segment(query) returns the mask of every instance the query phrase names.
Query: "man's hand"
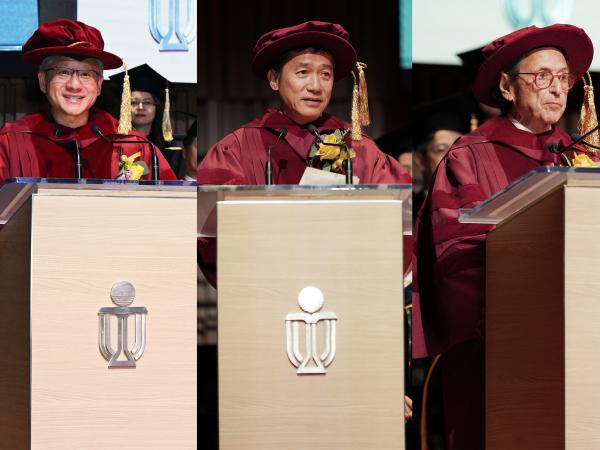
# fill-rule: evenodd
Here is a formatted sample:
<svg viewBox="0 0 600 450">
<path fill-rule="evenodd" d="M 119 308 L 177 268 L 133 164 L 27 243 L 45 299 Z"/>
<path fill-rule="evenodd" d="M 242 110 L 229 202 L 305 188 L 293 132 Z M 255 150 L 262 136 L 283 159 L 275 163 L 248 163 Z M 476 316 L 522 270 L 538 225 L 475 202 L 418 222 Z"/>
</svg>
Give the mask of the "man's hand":
<svg viewBox="0 0 600 450">
<path fill-rule="evenodd" d="M 413 405 L 412 399 L 405 395 L 405 403 L 404 408 L 405 422 L 407 422 L 412 419 L 413 414 L 412 407 L 412 403 Z"/>
</svg>

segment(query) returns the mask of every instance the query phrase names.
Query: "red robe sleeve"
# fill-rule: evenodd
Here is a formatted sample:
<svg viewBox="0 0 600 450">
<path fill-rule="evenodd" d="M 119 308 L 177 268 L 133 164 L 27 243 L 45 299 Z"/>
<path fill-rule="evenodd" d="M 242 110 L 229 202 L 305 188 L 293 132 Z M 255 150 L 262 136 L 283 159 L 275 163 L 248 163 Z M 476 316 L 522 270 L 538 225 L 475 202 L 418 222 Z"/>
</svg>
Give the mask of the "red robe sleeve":
<svg viewBox="0 0 600 450">
<path fill-rule="evenodd" d="M 178 179 L 172 169 L 170 165 L 163 155 L 161 151 L 157 147 L 157 157 L 159 164 L 159 180 L 176 180 Z M 151 164 L 149 164 L 148 167 L 151 168 Z M 151 180 L 151 173 L 150 178 Z M 151 154 L 150 157 L 151 159 Z"/>
<path fill-rule="evenodd" d="M 402 165 L 396 160 L 385 153 L 381 152 L 373 140 L 364 135 L 356 151 L 359 152 L 364 152 L 363 157 L 360 163 L 365 164 L 365 172 L 360 180 L 361 184 L 404 184 L 411 183 L 412 180 L 410 175 Z"/>
<path fill-rule="evenodd" d="M 239 141 L 233 133 L 221 140 L 211 147 L 204 158 L 199 165 L 197 171 L 197 181 L 199 185 L 243 185 L 248 184 L 242 167 L 241 158 L 241 146 Z M 197 241 L 197 251 L 198 263 L 204 275 L 209 283 L 216 288 L 216 257 L 217 253 L 216 244 L 216 238 L 199 238 Z"/>
<path fill-rule="evenodd" d="M 414 262 L 416 259 L 413 290 L 413 356 L 417 358 L 440 353 L 454 344 L 481 336 L 483 332 L 483 310 L 485 291 L 485 236 L 493 227 L 489 225 L 462 224 L 457 221 L 460 208 L 470 208 L 489 197 L 482 187 L 478 175 L 477 162 L 468 146 L 450 152 L 439 165 L 430 193 L 420 211 L 415 228 Z"/>
<path fill-rule="evenodd" d="M 241 160 L 242 156 L 241 144 L 234 133 L 228 135 L 210 148 L 205 157 L 198 166 L 197 175 L 198 184 L 213 185 L 245 185 L 249 184 L 244 172 Z"/>
<path fill-rule="evenodd" d="M 8 151 L 8 140 L 6 134 L 0 134 L 0 185 L 5 183 L 5 182 L 10 176 L 10 167 Z"/>
</svg>

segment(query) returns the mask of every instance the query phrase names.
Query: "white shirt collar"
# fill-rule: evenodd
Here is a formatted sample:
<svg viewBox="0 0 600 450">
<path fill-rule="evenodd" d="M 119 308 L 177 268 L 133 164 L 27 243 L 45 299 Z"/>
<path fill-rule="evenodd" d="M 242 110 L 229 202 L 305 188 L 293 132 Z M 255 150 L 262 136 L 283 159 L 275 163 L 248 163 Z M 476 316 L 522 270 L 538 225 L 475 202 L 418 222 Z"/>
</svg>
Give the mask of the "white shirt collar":
<svg viewBox="0 0 600 450">
<path fill-rule="evenodd" d="M 534 134 L 541 134 L 539 133 L 535 133 L 531 130 L 525 126 L 512 116 L 509 116 L 510 121 L 512 122 L 515 127 L 523 131 L 525 131 Z M 551 127 L 547 130 L 545 131 L 549 131 L 551 128 Z"/>
</svg>

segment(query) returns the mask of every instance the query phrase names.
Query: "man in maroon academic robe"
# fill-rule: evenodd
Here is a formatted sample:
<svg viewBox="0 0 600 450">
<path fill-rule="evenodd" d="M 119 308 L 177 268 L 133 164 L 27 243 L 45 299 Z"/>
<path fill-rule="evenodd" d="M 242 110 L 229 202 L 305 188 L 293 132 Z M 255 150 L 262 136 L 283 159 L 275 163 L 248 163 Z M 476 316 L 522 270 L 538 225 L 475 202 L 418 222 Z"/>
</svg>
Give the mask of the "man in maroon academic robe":
<svg viewBox="0 0 600 450">
<path fill-rule="evenodd" d="M 112 179 L 120 175 L 127 180 L 132 172 L 122 171 L 121 156 L 132 156 L 139 152 L 133 162 L 144 162 L 148 168 L 152 168 L 152 152 L 147 144 L 139 143 L 145 136 L 133 132 L 123 136 L 117 135 L 117 121 L 108 113 L 92 108 L 101 91 L 103 70 L 122 66 L 121 58 L 104 50 L 104 44 L 100 31 L 81 22 L 64 19 L 43 23 L 23 46 L 23 55 L 26 63 L 39 65 L 38 78 L 41 91 L 45 93 L 49 105 L 41 111 L 29 114 L 14 122 L 7 123 L 0 131 L 0 184 L 12 177 L 76 178 L 79 171 L 82 178 Z M 167 162 L 158 150 L 159 179 L 176 179 Z M 111 139 L 128 140 L 131 144 L 112 144 Z M 151 177 L 150 169 L 142 178 L 147 179 Z"/>
<path fill-rule="evenodd" d="M 484 366 L 485 239 L 492 226 L 459 223 L 457 219 L 459 208 L 471 208 L 536 167 L 561 165 L 573 155 L 549 152 L 549 144 L 567 145 L 572 142 L 567 134 L 555 126 L 565 110 L 567 95 L 574 82 L 584 75 L 592 61 L 593 47 L 589 38 L 582 29 L 569 25 L 553 25 L 545 28 L 527 27 L 496 40 L 482 50 L 486 58 L 479 71 L 473 89 L 476 98 L 486 105 L 500 107 L 505 114 L 487 122 L 473 132 L 460 138 L 451 148 L 437 169 L 431 189 L 417 220 L 415 242 L 416 271 L 413 302 L 413 357 L 420 358 L 442 353 L 442 374 L 444 394 L 446 445 L 447 449 L 484 449 L 484 394 Z"/>
<path fill-rule="evenodd" d="M 199 184 L 225 185 L 266 185 L 267 148 L 272 145 L 271 158 L 273 170 L 272 184 L 298 184 L 307 168 L 328 169 L 332 172 L 345 173 L 345 165 L 332 164 L 336 160 L 310 154 L 311 149 L 318 139 L 325 141 L 337 130 L 343 136 L 343 140 L 352 150 L 353 175 L 359 179 L 361 184 L 389 184 L 410 183 L 410 175 L 397 161 L 380 151 L 372 139 L 351 124 L 324 112 L 330 101 L 334 82 L 347 76 L 357 67 L 356 51 L 349 41 L 347 31 L 338 24 L 313 21 L 267 33 L 258 39 L 253 51 L 253 71 L 259 77 L 267 80 L 271 89 L 279 95 L 280 109 L 269 109 L 263 115 L 223 138 L 212 147 L 198 167 L 197 178 Z M 214 285 L 215 241 L 200 239 L 198 245 L 200 262 L 209 280 Z M 288 132 L 277 142 L 282 128 Z M 338 157 L 342 150 L 329 147 Z M 341 184 L 332 177 L 330 184 Z"/>
<path fill-rule="evenodd" d="M 347 32 L 341 25 L 323 22 L 314 21 L 269 32 L 258 39 L 253 51 L 253 71 L 259 77 L 267 80 L 271 89 L 279 95 L 280 109 L 268 109 L 264 115 L 243 126 L 216 143 L 208 152 L 198 169 L 198 184 L 211 184 L 264 185 L 266 179 L 267 147 L 272 145 L 273 184 L 298 184 L 308 166 L 328 170 L 332 160 L 309 154 L 318 133 L 322 139 L 339 129 L 344 136 L 343 141 L 354 150 L 355 155 L 352 159 L 353 175 L 359 178 L 361 184 L 393 183 L 410 183 L 410 176 L 396 161 L 381 152 L 371 138 L 355 128 L 351 134 L 352 125 L 324 112 L 330 101 L 334 82 L 348 76 L 357 66 L 356 51 L 349 41 Z M 331 172 L 345 173 L 345 165 L 331 167 Z M 287 129 L 287 134 L 275 145 L 281 128 Z"/>
</svg>

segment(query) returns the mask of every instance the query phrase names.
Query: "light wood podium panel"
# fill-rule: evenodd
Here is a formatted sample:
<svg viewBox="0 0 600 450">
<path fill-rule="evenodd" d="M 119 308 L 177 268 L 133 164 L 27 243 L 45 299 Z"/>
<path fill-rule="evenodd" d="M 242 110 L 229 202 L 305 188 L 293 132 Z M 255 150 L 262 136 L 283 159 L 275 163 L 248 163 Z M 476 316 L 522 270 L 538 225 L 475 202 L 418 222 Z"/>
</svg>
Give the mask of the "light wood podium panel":
<svg viewBox="0 0 600 450">
<path fill-rule="evenodd" d="M 600 449 L 600 386 L 597 381 L 600 364 L 600 273 L 600 191 L 597 173 L 592 180 L 563 180 L 562 184 L 536 193 L 537 197 L 491 231 L 487 238 L 486 335 L 486 449 Z"/>
<path fill-rule="evenodd" d="M 218 275 L 220 448 L 224 450 L 245 449 L 333 450 L 338 449 L 404 449 L 404 385 L 402 253 L 402 203 L 385 196 L 380 199 L 341 196 L 329 198 L 236 199 L 234 194 L 218 204 Z M 317 286 L 324 294 L 323 311 L 337 314 L 336 357 L 323 375 L 298 375 L 286 354 L 286 314 L 300 311 L 297 296 L 305 286 Z M 323 338 L 321 329 L 318 342 Z"/>
<path fill-rule="evenodd" d="M 0 256 L 4 265 L 27 254 L 27 285 L 20 288 L 24 294 L 30 289 L 30 296 L 10 297 L 11 307 L 19 310 L 16 318 L 22 327 L 26 320 L 26 337 L 20 331 L 16 340 L 12 330 L 3 336 L 23 350 L 30 347 L 30 353 L 19 361 L 30 375 L 30 380 L 11 378 L 21 391 L 11 398 L 25 412 L 19 416 L 24 425 L 6 430 L 12 438 L 12 446 L 0 448 L 45 450 L 62 449 L 196 449 L 196 388 L 196 258 L 194 241 L 196 225 L 196 193 L 187 191 L 142 191 L 46 189 L 39 188 L 28 203 L 31 215 L 24 206 L 17 214 L 30 229 L 30 255 L 19 247 L 13 256 L 3 251 Z M 98 312 L 100 308 L 114 306 L 110 298 L 111 285 L 123 279 L 134 284 L 136 295 L 132 306 L 147 307 L 146 348 L 135 369 L 109 369 L 98 348 Z M 0 233 L 0 243 L 10 241 L 13 234 L 7 225 Z M 0 329 L 10 321 L 4 316 Z M 12 412 L 4 412 L 3 417 L 12 418 Z M 30 398 L 25 400 L 25 391 L 30 391 Z M 130 346 L 134 339 L 130 328 Z M 29 245 L 28 237 L 22 246 Z"/>
</svg>

